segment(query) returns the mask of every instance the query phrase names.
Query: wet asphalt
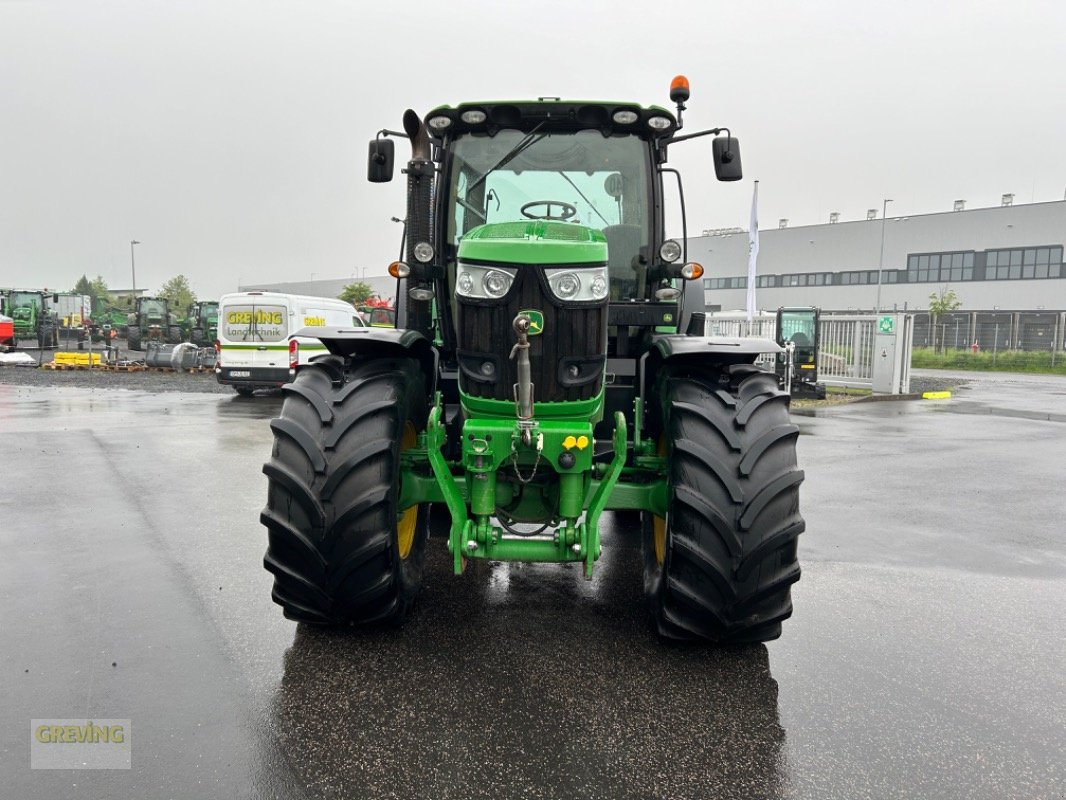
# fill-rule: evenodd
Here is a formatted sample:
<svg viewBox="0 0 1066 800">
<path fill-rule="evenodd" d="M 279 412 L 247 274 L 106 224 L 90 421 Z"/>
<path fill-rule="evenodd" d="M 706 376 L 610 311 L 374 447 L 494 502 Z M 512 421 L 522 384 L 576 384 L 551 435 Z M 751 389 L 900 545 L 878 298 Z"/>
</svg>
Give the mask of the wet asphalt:
<svg viewBox="0 0 1066 800">
<path fill-rule="evenodd" d="M 345 635 L 294 625 L 270 601 L 271 576 L 260 567 L 266 537 L 257 520 L 266 492 L 260 468 L 271 447 L 267 422 L 281 406 L 276 398 L 0 385 L 0 548 L 0 798 L 696 798 L 1064 797 L 1066 792 L 1066 549 L 1063 471 L 1066 448 L 1066 378 L 969 375 L 952 400 L 849 404 L 801 417 L 800 461 L 807 474 L 801 500 L 809 528 L 799 544 L 804 576 L 794 589 L 795 614 L 775 643 L 732 649 L 662 644 L 647 626 L 633 518 L 611 515 L 605 523 L 603 556 L 591 583 L 566 566 L 476 564 L 461 577 L 452 577 L 441 538 L 432 540 L 423 593 L 413 616 L 402 630 Z M 131 718 L 133 766 L 129 771 L 41 771 L 28 767 L 31 718 Z"/>
</svg>

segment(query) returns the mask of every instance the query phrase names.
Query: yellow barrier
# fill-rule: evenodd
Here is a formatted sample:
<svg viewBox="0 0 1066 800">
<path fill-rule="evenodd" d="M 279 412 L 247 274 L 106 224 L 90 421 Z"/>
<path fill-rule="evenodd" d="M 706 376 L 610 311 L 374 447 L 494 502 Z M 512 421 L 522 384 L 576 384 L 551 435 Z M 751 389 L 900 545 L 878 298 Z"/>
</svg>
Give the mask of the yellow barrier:
<svg viewBox="0 0 1066 800">
<path fill-rule="evenodd" d="M 931 391 L 922 393 L 922 399 L 950 399 L 953 394 L 949 391 Z"/>
</svg>

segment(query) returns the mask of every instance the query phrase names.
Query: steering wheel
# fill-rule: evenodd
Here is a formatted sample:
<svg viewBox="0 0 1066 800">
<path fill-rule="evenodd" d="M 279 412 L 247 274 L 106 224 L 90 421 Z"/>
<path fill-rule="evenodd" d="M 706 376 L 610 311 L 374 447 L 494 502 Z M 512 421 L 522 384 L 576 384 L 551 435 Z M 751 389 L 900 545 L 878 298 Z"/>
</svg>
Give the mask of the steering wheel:
<svg viewBox="0 0 1066 800">
<path fill-rule="evenodd" d="M 567 221 L 574 217 L 577 213 L 576 207 L 571 204 L 562 201 L 552 200 L 538 200 L 529 202 L 523 205 L 520 210 L 525 217 L 532 219 L 559 221 Z M 535 214 L 527 210 L 539 206 L 545 206 L 545 214 Z M 558 214 L 552 214 L 553 207 L 558 207 L 560 210 Z"/>
</svg>

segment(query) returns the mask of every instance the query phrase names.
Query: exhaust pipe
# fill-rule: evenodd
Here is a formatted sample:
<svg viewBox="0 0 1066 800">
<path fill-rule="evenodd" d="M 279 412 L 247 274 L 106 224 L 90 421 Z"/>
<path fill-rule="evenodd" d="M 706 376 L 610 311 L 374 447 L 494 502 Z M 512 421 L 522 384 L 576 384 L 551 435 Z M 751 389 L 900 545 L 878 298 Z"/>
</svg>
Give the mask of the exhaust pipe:
<svg viewBox="0 0 1066 800">
<path fill-rule="evenodd" d="M 409 109 L 404 113 L 403 127 L 411 143 L 412 151 L 411 159 L 404 170 L 407 175 L 407 212 L 405 234 L 405 260 L 414 272 L 422 272 L 421 266 L 414 256 L 414 246 L 420 242 L 432 242 L 431 194 L 435 174 L 431 159 L 429 135 L 420 117 L 415 111 Z M 397 320 L 398 326 L 420 331 L 428 338 L 432 338 L 431 300 L 421 300 L 411 297 L 411 290 L 430 289 L 430 284 L 423 275 L 413 275 L 403 281 L 400 291 L 406 294 L 406 320 Z"/>
</svg>

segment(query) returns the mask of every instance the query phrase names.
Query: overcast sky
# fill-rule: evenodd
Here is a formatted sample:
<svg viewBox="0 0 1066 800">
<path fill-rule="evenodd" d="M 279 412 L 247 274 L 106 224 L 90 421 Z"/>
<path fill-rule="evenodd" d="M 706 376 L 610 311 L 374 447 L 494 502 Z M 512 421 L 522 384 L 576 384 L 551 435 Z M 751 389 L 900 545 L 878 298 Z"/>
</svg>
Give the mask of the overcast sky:
<svg viewBox="0 0 1066 800">
<path fill-rule="evenodd" d="M 169 277 L 184 272 L 200 296 L 216 296 L 243 283 L 380 274 L 397 253 L 400 230 L 389 218 L 403 215 L 403 182 L 375 186 L 365 181 L 366 142 L 382 127 L 397 128 L 407 106 L 424 113 L 437 104 L 546 95 L 664 104 L 672 76 L 686 73 L 693 86 L 685 130 L 727 124 L 742 141 L 746 179 L 736 184 L 715 184 L 707 139 L 674 146 L 670 160 L 685 173 L 690 230 L 747 225 L 753 179 L 759 179 L 761 227 L 775 227 L 780 216 L 796 225 L 826 222 L 831 210 L 853 220 L 891 196 L 890 216 L 947 210 L 961 197 L 972 207 L 998 205 L 1001 193 L 1014 192 L 1017 202 L 1062 200 L 1066 189 L 1065 3 L 1057 2 L 727 2 L 420 2 L 196 2 L 0 0 L 0 284 L 69 289 L 81 274 L 102 275 L 113 288 L 130 284 L 130 239 L 137 239 L 137 285 L 155 290 Z"/>
</svg>

